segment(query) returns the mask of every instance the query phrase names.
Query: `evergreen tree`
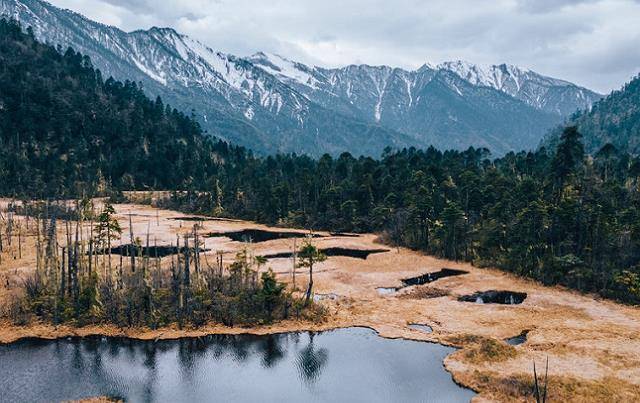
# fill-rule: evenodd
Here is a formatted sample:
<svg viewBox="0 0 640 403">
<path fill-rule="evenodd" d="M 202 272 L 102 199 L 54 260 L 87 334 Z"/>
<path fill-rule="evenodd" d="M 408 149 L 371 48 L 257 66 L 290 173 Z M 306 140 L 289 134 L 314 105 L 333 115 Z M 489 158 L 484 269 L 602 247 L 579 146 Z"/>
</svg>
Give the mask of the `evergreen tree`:
<svg viewBox="0 0 640 403">
<path fill-rule="evenodd" d="M 313 269 L 315 264 L 322 262 L 326 260 L 326 255 L 323 253 L 312 243 L 311 238 L 308 238 L 297 253 L 297 256 L 299 260 L 299 267 L 305 267 L 309 269 L 309 280 L 305 300 L 305 304 L 309 304 L 311 299 L 313 286 Z"/>
</svg>

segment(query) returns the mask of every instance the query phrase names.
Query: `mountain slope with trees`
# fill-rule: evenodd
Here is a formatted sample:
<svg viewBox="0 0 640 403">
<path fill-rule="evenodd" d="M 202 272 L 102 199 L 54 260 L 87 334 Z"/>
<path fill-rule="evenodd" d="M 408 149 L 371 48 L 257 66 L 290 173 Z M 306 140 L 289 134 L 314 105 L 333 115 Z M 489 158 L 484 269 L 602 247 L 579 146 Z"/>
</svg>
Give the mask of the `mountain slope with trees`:
<svg viewBox="0 0 640 403">
<path fill-rule="evenodd" d="M 640 154 L 640 74 L 623 86 L 620 90 L 612 92 L 609 96 L 595 103 L 590 110 L 580 111 L 572 116 L 568 124 L 577 126 L 584 137 L 584 143 L 587 152 L 592 154 L 599 151 L 604 145 L 610 144 L 618 150 L 636 155 Z M 554 146 L 558 141 L 563 128 L 557 128 L 546 137 L 543 144 Z"/>
<path fill-rule="evenodd" d="M 204 136 L 197 122 L 163 103 L 159 98 L 154 101 L 148 99 L 135 83 L 103 79 L 100 71 L 93 68 L 90 59 L 70 49 L 65 51 L 39 43 L 30 32 L 25 34 L 15 21 L 2 20 L 0 24 L 0 174 L 0 190 L 3 194 L 20 193 L 39 195 L 78 193 L 81 189 L 89 193 L 110 186 L 168 188 L 178 187 L 189 181 L 202 182 L 216 171 L 216 160 L 236 151 L 245 156 L 245 151 L 228 147 L 225 143 L 216 143 Z"/>
</svg>

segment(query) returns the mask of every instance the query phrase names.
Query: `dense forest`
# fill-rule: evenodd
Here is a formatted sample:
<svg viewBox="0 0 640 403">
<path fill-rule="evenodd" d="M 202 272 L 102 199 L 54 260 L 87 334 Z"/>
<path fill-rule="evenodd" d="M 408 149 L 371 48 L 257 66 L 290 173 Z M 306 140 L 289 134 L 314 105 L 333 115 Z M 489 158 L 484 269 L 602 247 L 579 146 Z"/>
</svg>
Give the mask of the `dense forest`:
<svg viewBox="0 0 640 403">
<path fill-rule="evenodd" d="M 292 154 L 257 158 L 244 149 L 217 142 L 204 135 L 194 120 L 162 104 L 161 100 L 150 101 L 137 84 L 103 80 L 88 59 L 70 50 L 64 52 L 36 42 L 28 32 L 24 34 L 14 21 L 0 22 L 0 142 L 0 194 L 28 198 L 110 194 L 117 198 L 119 191 L 154 189 L 174 191 L 161 205 L 192 212 L 249 219 L 271 224 L 340 231 L 378 231 L 385 242 L 411 247 L 443 257 L 497 267 L 550 284 L 559 284 L 631 303 L 640 303 L 640 159 L 606 144 L 592 156 L 585 153 L 580 133 L 573 126 L 565 129 L 555 149 L 514 153 L 492 160 L 487 150 L 445 151 L 426 149 L 388 150 L 378 159 L 343 154 L 337 157 L 326 155 L 318 159 Z"/>
<path fill-rule="evenodd" d="M 201 184 L 216 171 L 216 148 L 223 154 L 231 154 L 235 151 L 224 143 L 213 143 L 204 137 L 197 122 L 163 103 L 159 98 L 154 101 L 147 98 L 140 86 L 132 82 L 121 83 L 111 78 L 104 80 L 99 70 L 94 69 L 89 58 L 69 49 L 65 51 L 37 42 L 29 30 L 24 34 L 16 21 L 1 20 L 0 25 L 0 179 L 1 194 L 60 195 L 101 191 L 109 187 L 168 188 L 184 187 L 190 181 Z"/>
</svg>

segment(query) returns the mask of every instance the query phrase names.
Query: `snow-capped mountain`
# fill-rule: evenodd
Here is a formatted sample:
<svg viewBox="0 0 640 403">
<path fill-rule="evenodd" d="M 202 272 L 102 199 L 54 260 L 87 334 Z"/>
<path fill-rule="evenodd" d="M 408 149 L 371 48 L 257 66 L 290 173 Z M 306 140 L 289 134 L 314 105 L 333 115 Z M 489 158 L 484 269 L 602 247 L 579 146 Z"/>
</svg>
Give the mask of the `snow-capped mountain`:
<svg viewBox="0 0 640 403">
<path fill-rule="evenodd" d="M 247 59 L 289 84 L 303 85 L 314 91 L 320 89 L 346 98 L 350 102 L 358 102 L 353 97 L 353 86 L 359 83 L 349 80 L 349 76 L 358 75 L 358 81 L 362 82 L 362 78 L 378 98 L 373 111 L 376 121 L 381 119 L 381 104 L 387 92 L 393 92 L 393 85 L 406 86 L 405 95 L 408 107 L 412 106 L 415 100 L 413 96 L 434 77 L 436 72 L 451 72 L 476 87 L 489 87 L 511 96 L 537 109 L 563 116 L 569 115 L 579 109 L 589 109 L 593 103 L 603 96 L 566 81 L 544 76 L 529 70 L 506 64 L 486 66 L 482 66 L 462 61 L 445 62 L 436 66 L 426 64 L 417 71 L 409 71 L 385 66 L 373 67 L 364 65 L 335 69 L 311 68 L 303 64 L 294 62 L 278 55 L 270 55 L 260 52 Z M 450 83 L 454 91 L 459 92 L 454 83 Z"/>
<path fill-rule="evenodd" d="M 504 64 L 487 66 L 481 66 L 462 61 L 441 63 L 437 68 L 452 71 L 465 80 L 475 85 L 491 87 L 510 95 L 536 108 L 563 116 L 568 115 L 579 109 L 589 109 L 593 103 L 603 96 L 566 81 L 544 76 L 527 69 L 523 69 L 516 66 Z"/>
<path fill-rule="evenodd" d="M 70 46 L 88 56 L 104 75 L 141 82 L 150 95 L 158 95 L 174 106 L 186 111 L 193 111 L 210 133 L 261 152 L 305 152 L 315 155 L 348 151 L 357 154 L 379 155 L 386 146 L 396 147 L 433 145 L 443 148 L 487 147 L 497 153 L 536 146 L 543 134 L 565 116 L 579 108 L 587 108 L 601 96 L 570 83 L 506 65 L 483 68 L 463 62 L 446 63 L 438 66 L 426 65 L 414 71 L 382 66 L 375 67 L 364 65 L 332 69 L 304 65 L 280 56 L 261 53 L 248 57 L 239 57 L 219 52 L 170 28 L 154 28 L 127 33 L 117 28 L 97 23 L 69 10 L 63 10 L 40 0 L 0 0 L 0 13 L 18 19 L 25 27 L 31 26 L 37 39 L 64 47 Z"/>
<path fill-rule="evenodd" d="M 546 77 L 531 71 L 508 65 L 482 67 L 463 62 L 449 62 L 434 66 L 426 64 L 417 70 L 411 71 L 383 66 L 354 65 L 336 69 L 311 67 L 287 59 L 278 55 L 269 55 L 261 52 L 248 58 L 251 62 L 319 104 L 348 116 L 382 125 L 418 138 L 426 138 L 435 146 L 462 148 L 470 144 L 485 146 L 499 152 L 516 148 L 515 141 L 526 147 L 533 146 L 540 134 L 539 128 L 581 109 L 587 109 L 602 96 L 563 80 Z"/>
</svg>

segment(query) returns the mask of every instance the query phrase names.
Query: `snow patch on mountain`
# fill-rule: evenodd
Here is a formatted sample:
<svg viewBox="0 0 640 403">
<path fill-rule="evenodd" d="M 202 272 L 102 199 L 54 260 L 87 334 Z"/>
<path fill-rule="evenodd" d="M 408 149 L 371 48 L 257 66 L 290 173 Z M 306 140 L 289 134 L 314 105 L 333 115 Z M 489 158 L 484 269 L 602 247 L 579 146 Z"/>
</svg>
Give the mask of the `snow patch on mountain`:
<svg viewBox="0 0 640 403">
<path fill-rule="evenodd" d="M 318 82 L 311 73 L 310 68 L 300 63 L 295 62 L 276 54 L 269 54 L 262 52 L 258 52 L 247 59 L 267 72 L 285 81 L 291 81 L 306 85 L 316 90 Z"/>
</svg>

